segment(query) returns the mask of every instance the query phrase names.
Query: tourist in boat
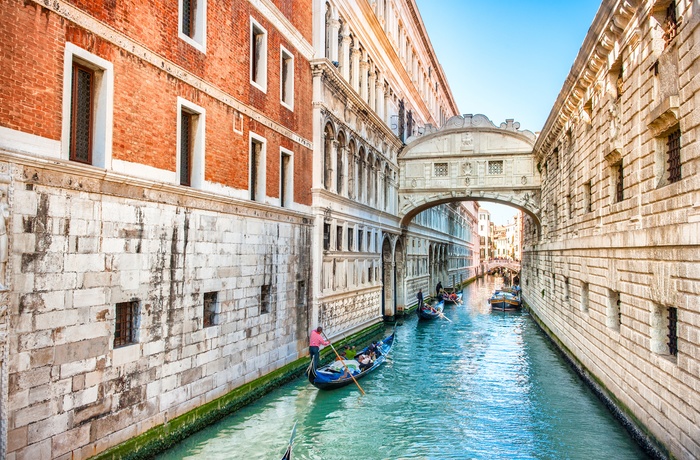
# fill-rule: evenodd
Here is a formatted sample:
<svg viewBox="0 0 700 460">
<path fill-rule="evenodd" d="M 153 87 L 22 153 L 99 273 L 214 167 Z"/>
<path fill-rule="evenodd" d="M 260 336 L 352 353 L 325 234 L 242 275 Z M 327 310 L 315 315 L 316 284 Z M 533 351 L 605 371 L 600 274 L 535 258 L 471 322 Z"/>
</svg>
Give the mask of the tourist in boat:
<svg viewBox="0 0 700 460">
<path fill-rule="evenodd" d="M 309 344 L 309 351 L 310 355 L 314 368 L 318 367 L 320 358 L 319 353 L 321 345 L 326 346 L 331 343 L 323 337 L 322 332 L 322 327 L 318 326 L 317 328 L 311 332 Z"/>
<path fill-rule="evenodd" d="M 363 354 L 358 357 L 357 361 L 359 362 L 360 366 L 360 370 L 362 371 L 372 366 L 372 360 L 369 354 L 367 353 L 368 354 Z"/>
<path fill-rule="evenodd" d="M 354 346 L 352 346 L 346 348 L 345 353 L 346 358 L 350 360 L 350 359 L 354 359 L 356 355 L 356 350 Z"/>
</svg>

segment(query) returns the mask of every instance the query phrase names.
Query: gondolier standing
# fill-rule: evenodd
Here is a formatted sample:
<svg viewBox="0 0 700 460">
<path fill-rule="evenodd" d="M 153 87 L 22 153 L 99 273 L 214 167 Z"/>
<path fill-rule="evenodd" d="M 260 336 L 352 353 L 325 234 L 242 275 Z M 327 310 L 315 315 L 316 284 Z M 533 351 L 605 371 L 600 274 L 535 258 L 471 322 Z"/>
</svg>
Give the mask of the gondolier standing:
<svg viewBox="0 0 700 460">
<path fill-rule="evenodd" d="M 436 296 L 439 300 L 440 297 L 440 294 L 443 288 L 441 281 L 438 281 L 436 288 Z"/>
<path fill-rule="evenodd" d="M 326 346 L 330 344 L 329 341 L 324 339 L 322 335 L 322 327 L 318 326 L 316 329 L 311 331 L 309 346 L 309 351 L 312 361 L 314 369 L 318 368 L 319 362 L 319 350 L 321 345 Z"/>
<path fill-rule="evenodd" d="M 420 288 L 417 294 L 418 306 L 419 309 L 423 307 L 424 300 L 422 290 Z"/>
</svg>

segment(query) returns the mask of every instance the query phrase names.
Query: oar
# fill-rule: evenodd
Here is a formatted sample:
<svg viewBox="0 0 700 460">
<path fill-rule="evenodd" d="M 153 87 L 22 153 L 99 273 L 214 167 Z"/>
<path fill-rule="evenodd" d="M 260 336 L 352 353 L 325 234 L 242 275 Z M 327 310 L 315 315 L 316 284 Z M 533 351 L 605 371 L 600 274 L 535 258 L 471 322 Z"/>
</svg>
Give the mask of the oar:
<svg viewBox="0 0 700 460">
<path fill-rule="evenodd" d="M 337 357 L 343 365 L 345 369 L 348 373 L 363 395 L 365 395 L 364 391 L 355 378 L 352 373 L 334 347 L 330 341 L 325 334 L 326 333 L 322 333 L 325 339 L 329 341 L 329 344 L 332 349 L 336 355 Z"/>
<path fill-rule="evenodd" d="M 438 311 L 438 316 L 443 319 L 447 320 L 449 322 L 453 322 L 450 319 L 445 316 L 442 312 Z"/>
</svg>

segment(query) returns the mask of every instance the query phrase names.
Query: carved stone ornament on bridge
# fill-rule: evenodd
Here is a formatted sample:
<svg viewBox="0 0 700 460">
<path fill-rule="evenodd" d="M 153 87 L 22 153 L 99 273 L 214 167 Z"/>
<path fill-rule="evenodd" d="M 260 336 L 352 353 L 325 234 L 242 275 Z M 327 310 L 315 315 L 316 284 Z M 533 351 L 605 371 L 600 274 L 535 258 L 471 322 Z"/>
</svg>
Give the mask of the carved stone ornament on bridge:
<svg viewBox="0 0 700 460">
<path fill-rule="evenodd" d="M 465 180 L 465 184 L 466 186 L 470 186 L 471 182 L 471 181 L 469 177 L 466 177 Z"/>
<path fill-rule="evenodd" d="M 473 141 L 473 137 L 471 133 L 465 133 L 462 135 L 461 144 L 461 150 L 473 150 L 474 148 Z"/>
<path fill-rule="evenodd" d="M 462 174 L 464 175 L 468 175 L 472 174 L 472 163 L 470 162 L 464 162 L 462 166 Z"/>
<path fill-rule="evenodd" d="M 526 176 L 522 176 L 521 179 L 521 183 L 524 185 L 528 184 L 527 183 L 527 178 Z"/>
</svg>

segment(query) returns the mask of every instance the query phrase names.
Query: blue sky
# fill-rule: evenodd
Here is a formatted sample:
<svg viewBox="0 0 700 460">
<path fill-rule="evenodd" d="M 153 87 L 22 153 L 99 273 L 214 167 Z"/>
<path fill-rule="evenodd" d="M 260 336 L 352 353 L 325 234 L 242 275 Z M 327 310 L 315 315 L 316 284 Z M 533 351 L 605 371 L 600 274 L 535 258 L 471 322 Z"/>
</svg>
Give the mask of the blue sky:
<svg viewBox="0 0 700 460">
<path fill-rule="evenodd" d="M 520 123 L 520 128 L 536 132 L 541 130 L 568 74 L 580 47 L 600 5 L 600 0 L 479 0 L 416 0 L 435 51 L 447 77 L 460 113 L 481 113 L 487 116 L 497 125 L 509 117 Z M 492 213 L 492 219 L 500 225 L 513 216 L 515 209 L 490 203 L 483 203 Z"/>
</svg>

